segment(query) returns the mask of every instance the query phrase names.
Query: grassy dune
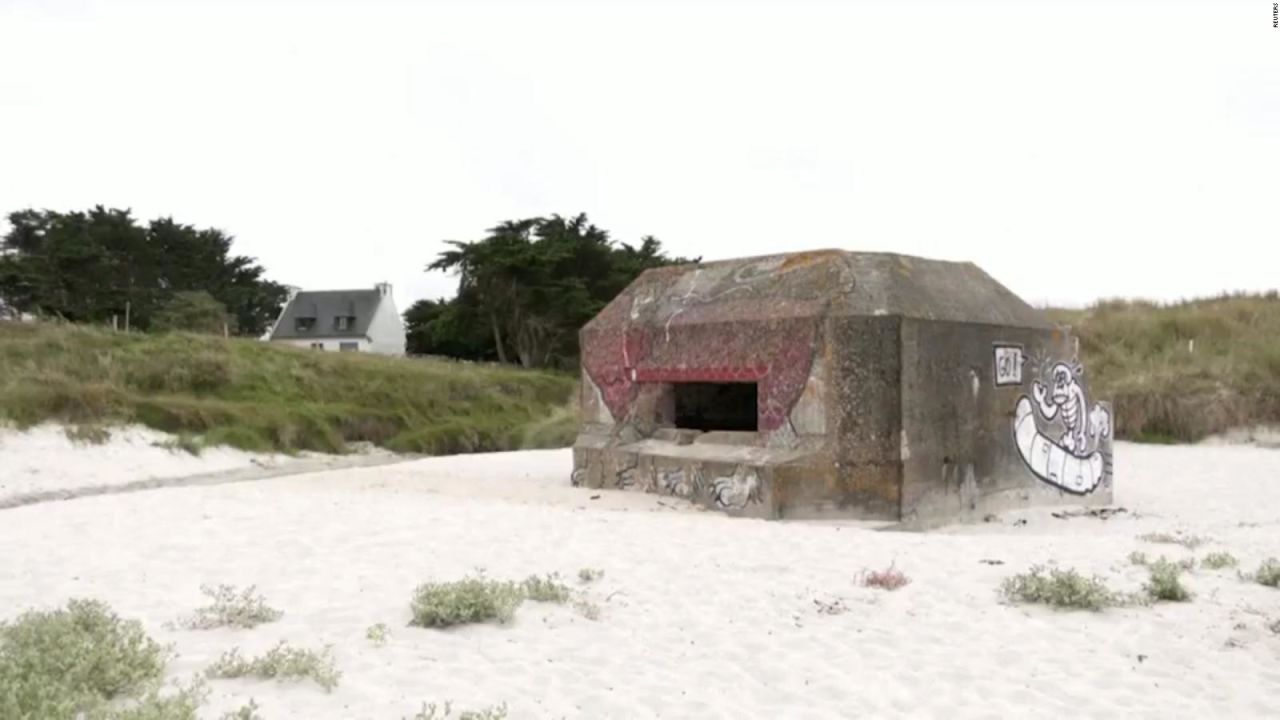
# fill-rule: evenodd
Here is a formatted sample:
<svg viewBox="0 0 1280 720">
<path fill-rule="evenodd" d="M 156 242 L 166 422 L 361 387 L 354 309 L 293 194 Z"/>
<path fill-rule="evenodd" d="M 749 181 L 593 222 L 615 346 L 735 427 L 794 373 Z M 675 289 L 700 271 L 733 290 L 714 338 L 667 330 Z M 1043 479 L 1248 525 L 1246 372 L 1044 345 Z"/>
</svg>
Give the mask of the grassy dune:
<svg viewBox="0 0 1280 720">
<path fill-rule="evenodd" d="M 187 335 L 128 335 L 67 325 L 0 323 L 0 418 L 25 426 L 51 419 L 85 427 L 129 421 L 190 437 L 195 444 L 226 444 L 246 449 L 342 451 L 348 442 L 367 441 L 389 449 L 436 454 L 569 445 L 576 431 L 571 376 L 476 365 L 297 350 L 258 342 Z M 1070 326 L 1081 339 L 1081 355 L 1095 396 L 1114 402 L 1117 437 L 1146 442 L 1190 442 L 1239 426 L 1280 423 L 1280 297 L 1273 295 L 1233 296 L 1167 305 L 1129 301 L 1108 301 L 1083 310 L 1049 310 L 1054 320 Z"/>
<path fill-rule="evenodd" d="M 571 376 L 465 364 L 292 349 L 251 340 L 228 340 L 208 336 L 123 334 L 78 326 L 0 322 L 0 418 L 24 427 L 50 420 L 82 426 L 134 422 L 187 437 L 195 444 L 224 444 L 251 450 L 294 450 L 343 451 L 349 442 L 366 441 L 392 450 L 438 454 L 570 445 L 576 429 L 569 405 L 575 383 Z"/>
<path fill-rule="evenodd" d="M 1114 402 L 1117 437 L 1150 442 L 1190 442 L 1235 427 L 1259 424 L 1280 424 L 1280 298 L 1274 294 L 1231 296 L 1167 305 L 1127 301 L 1107 301 L 1082 311 L 1054 310 L 1049 312 L 1056 321 L 1071 326 L 1080 339 L 1082 360 L 1094 395 Z"/>
</svg>

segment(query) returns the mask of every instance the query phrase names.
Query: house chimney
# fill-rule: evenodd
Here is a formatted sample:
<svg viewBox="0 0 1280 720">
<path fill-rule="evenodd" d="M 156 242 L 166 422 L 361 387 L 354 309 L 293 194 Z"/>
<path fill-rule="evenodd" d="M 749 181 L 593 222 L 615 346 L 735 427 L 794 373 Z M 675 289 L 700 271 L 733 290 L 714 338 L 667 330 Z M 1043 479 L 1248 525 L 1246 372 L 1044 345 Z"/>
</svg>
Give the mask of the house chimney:
<svg viewBox="0 0 1280 720">
<path fill-rule="evenodd" d="M 391 295 L 392 287 L 390 283 L 383 282 L 375 285 L 375 287 L 379 292 L 380 296 L 387 296 Z"/>
</svg>

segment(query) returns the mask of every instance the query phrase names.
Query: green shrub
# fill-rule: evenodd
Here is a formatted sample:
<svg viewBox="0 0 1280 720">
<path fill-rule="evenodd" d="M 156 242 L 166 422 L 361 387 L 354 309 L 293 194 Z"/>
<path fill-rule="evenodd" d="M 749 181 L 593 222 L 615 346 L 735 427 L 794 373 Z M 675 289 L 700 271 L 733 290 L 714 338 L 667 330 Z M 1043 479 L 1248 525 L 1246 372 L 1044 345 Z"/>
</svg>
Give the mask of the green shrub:
<svg viewBox="0 0 1280 720">
<path fill-rule="evenodd" d="M 523 596 L 527 599 L 539 602 L 564 603 L 569 600 L 571 593 L 568 587 L 558 581 L 558 576 L 553 574 L 543 577 L 531 576 L 525 579 L 521 586 Z"/>
<path fill-rule="evenodd" d="M 1230 567 L 1234 567 L 1238 565 L 1238 561 L 1232 554 L 1225 552 L 1217 552 L 1206 555 L 1201 561 L 1201 565 L 1206 568 L 1213 570 L 1223 569 Z"/>
<path fill-rule="evenodd" d="M 204 630 L 222 627 L 228 627 L 245 629 L 276 621 L 282 617 L 282 612 L 267 605 L 264 598 L 255 592 L 256 586 L 251 586 L 238 593 L 234 586 L 222 584 L 215 587 L 201 586 L 201 592 L 212 600 L 211 605 L 197 609 L 192 616 L 181 621 L 181 626 L 187 629 Z"/>
<path fill-rule="evenodd" d="M 1180 578 L 1181 566 L 1170 562 L 1163 557 L 1149 565 L 1150 578 L 1144 589 L 1151 598 L 1158 600 L 1181 602 L 1189 601 L 1193 595 L 1181 584 Z"/>
<path fill-rule="evenodd" d="M 125 699 L 154 690 L 162 678 L 167 660 L 167 650 L 149 638 L 138 621 L 120 619 L 106 604 L 94 600 L 73 599 L 62 609 L 26 612 L 12 621 L 0 623 L 0 718 L 63 718 L 82 712 L 105 717 L 108 705 L 112 700 Z M 149 696 L 154 706 L 161 698 Z"/>
<path fill-rule="evenodd" d="M 522 589 L 514 583 L 472 578 L 466 578 L 460 581 L 422 584 L 415 591 L 411 604 L 412 619 L 411 624 L 422 627 L 447 627 L 465 624 L 491 622 L 505 623 L 510 621 L 523 598 Z"/>
<path fill-rule="evenodd" d="M 595 582 L 604 576 L 604 571 L 599 569 L 583 568 L 579 570 L 578 577 L 580 582 L 585 583 Z"/>
<path fill-rule="evenodd" d="M 1254 581 L 1265 586 L 1272 587 L 1280 587 L 1280 561 L 1275 558 L 1269 558 L 1262 563 L 1259 568 L 1253 575 Z"/>
<path fill-rule="evenodd" d="M 319 652 L 313 650 L 289 647 L 286 642 L 281 641 L 264 655 L 249 660 L 241 656 L 238 647 L 226 652 L 207 671 L 208 677 L 219 678 L 253 677 L 263 679 L 291 680 L 310 679 L 318 684 L 327 692 L 337 686 L 341 673 L 336 669 L 329 645 Z"/>
<path fill-rule="evenodd" d="M 366 638 L 377 646 L 385 645 L 388 640 L 389 632 L 388 626 L 382 623 L 378 623 L 366 629 Z"/>
<path fill-rule="evenodd" d="M 83 424 L 69 427 L 64 430 L 64 434 L 73 444 L 82 445 L 101 445 L 106 443 L 111 437 L 109 430 L 99 425 L 91 424 Z"/>
<path fill-rule="evenodd" d="M 197 712 L 207 696 L 207 691 L 202 682 L 196 682 L 187 687 L 178 687 L 175 693 L 165 696 L 157 690 L 150 691 L 137 702 L 123 707 L 105 710 L 98 714 L 90 714 L 86 720 L 198 720 Z"/>
<path fill-rule="evenodd" d="M 1148 556 L 1144 553 L 1140 551 L 1132 551 L 1128 557 L 1130 564 L 1137 566 L 1147 566 L 1150 561 Z"/>
<path fill-rule="evenodd" d="M 1021 574 L 1005 579 L 1000 591 L 1008 599 L 1015 602 L 1045 604 L 1055 608 L 1080 609 L 1098 611 L 1121 603 L 1120 596 L 1108 589 L 1100 577 L 1086 578 L 1074 570 L 1045 569 L 1041 566 L 1033 566 L 1028 573 Z"/>
</svg>

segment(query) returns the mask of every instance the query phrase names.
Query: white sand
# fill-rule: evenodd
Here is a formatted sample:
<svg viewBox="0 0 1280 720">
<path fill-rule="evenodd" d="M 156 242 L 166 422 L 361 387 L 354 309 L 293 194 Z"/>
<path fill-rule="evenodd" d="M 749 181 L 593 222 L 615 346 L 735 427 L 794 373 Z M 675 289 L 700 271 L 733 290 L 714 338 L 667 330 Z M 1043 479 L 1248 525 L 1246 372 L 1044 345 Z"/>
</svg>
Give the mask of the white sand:
<svg viewBox="0 0 1280 720">
<path fill-rule="evenodd" d="M 86 595 L 105 600 L 180 652 L 171 675 L 186 679 L 233 645 L 257 653 L 281 639 L 309 647 L 332 643 L 343 677 L 331 695 L 314 685 L 215 680 L 204 716 L 211 718 L 254 697 L 266 718 L 399 718 L 412 715 L 423 701 L 453 700 L 458 709 L 507 702 L 514 718 L 606 718 L 1087 717 L 1091 718 L 1276 717 L 1280 712 L 1280 638 L 1264 628 L 1280 615 L 1280 591 L 1242 582 L 1230 571 L 1198 570 L 1187 578 L 1195 602 L 1090 613 L 1003 606 L 995 593 L 1002 578 L 1047 560 L 1106 576 L 1117 589 L 1136 590 L 1145 576 L 1125 560 L 1131 550 L 1190 556 L 1182 547 L 1139 542 L 1142 532 L 1186 530 L 1215 540 L 1194 554 L 1229 549 L 1249 568 L 1280 552 L 1280 452 L 1238 447 L 1156 448 L 1117 444 L 1117 504 L 1132 512 L 1109 519 L 1052 517 L 1049 510 L 1011 513 L 996 522 L 927 533 L 877 532 L 839 524 L 769 523 L 687 510 L 672 498 L 569 488 L 566 450 L 445 458 L 223 486 L 153 490 L 0 510 L 0 617 Z M 607 574 L 588 590 L 603 610 L 595 623 L 568 608 L 526 603 L 513 624 L 438 631 L 407 627 L 409 597 L 418 582 L 459 578 L 479 567 L 501 579 L 594 566 Z M 180 631 L 163 627 L 204 603 L 201 583 L 256 584 L 285 617 L 250 631 Z M 892 562 L 914 582 L 893 594 L 858 586 L 856 574 Z M 389 644 L 377 648 L 365 639 L 365 628 L 381 621 L 392 628 Z M 848 613 L 820 615 L 814 602 L 840 599 Z"/>
<path fill-rule="evenodd" d="M 61 426 L 46 424 L 24 431 L 0 427 L 0 498 L 20 496 L 47 491 L 61 491 L 90 486 L 118 485 L 140 480 L 179 477 L 279 464 L 289 459 L 281 455 L 258 455 L 227 448 L 209 448 L 197 456 L 165 444 L 174 440 L 173 436 L 138 426 L 111 429 L 107 443 L 95 444 L 73 442 Z"/>
</svg>

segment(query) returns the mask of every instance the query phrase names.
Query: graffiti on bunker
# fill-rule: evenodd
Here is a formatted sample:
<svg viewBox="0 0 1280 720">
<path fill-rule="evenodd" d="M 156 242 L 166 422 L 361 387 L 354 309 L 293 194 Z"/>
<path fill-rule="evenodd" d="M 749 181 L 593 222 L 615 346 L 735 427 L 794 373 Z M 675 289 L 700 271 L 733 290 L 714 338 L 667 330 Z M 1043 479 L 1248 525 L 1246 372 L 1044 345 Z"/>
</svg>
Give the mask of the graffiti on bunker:
<svg viewBox="0 0 1280 720">
<path fill-rule="evenodd" d="M 1016 444 L 1021 458 L 1036 477 L 1066 492 L 1081 495 L 1090 493 L 1111 476 L 1110 440 L 1112 428 L 1110 409 L 1101 404 L 1090 404 L 1083 379 L 1083 368 L 1077 363 L 1055 362 L 1040 378 L 1033 380 L 1031 396 L 1021 395 L 1015 405 L 1013 429 Z"/>
</svg>

